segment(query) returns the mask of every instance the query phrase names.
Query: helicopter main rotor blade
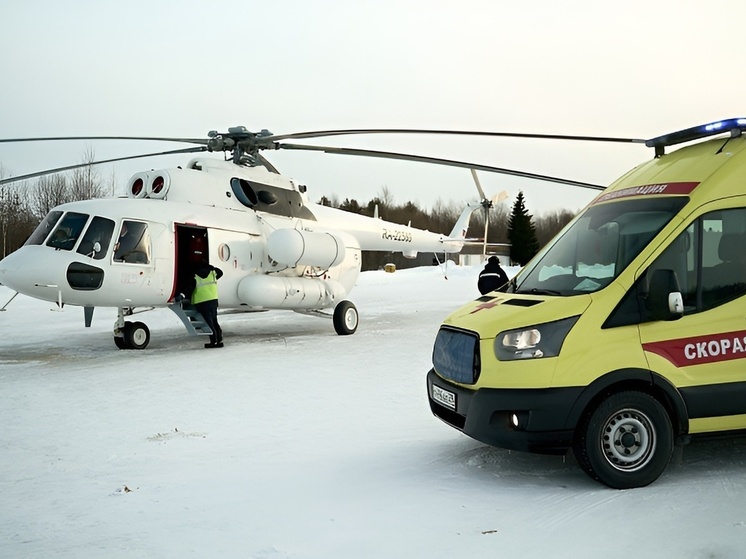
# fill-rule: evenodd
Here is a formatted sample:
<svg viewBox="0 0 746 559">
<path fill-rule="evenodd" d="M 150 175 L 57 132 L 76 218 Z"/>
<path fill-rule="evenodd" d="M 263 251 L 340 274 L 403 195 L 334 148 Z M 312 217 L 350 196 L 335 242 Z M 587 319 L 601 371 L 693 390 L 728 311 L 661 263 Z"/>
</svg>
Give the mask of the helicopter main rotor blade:
<svg viewBox="0 0 746 559">
<path fill-rule="evenodd" d="M 45 175 L 57 173 L 84 167 L 109 163 L 134 159 L 151 157 L 165 155 L 187 153 L 202 152 L 208 149 L 204 146 L 188 148 L 159 152 L 129 156 L 91 162 L 50 169 L 33 173 L 4 179 L 0 180 L 0 185 L 16 182 Z"/>
<path fill-rule="evenodd" d="M 187 138 L 153 137 L 125 136 L 70 136 L 68 137 L 48 137 L 26 138 L 20 138 L 0 139 L 0 143 L 33 142 L 58 141 L 87 140 L 128 140 L 161 141 L 191 143 L 203 145 L 207 145 L 209 140 L 205 139 Z"/>
<path fill-rule="evenodd" d="M 400 153 L 358 149 L 291 144 L 279 143 L 277 149 L 317 151 L 333 154 L 351 155 L 420 162 L 478 170 L 544 181 L 597 190 L 605 190 L 604 186 L 557 177 L 473 163 Z"/>
<path fill-rule="evenodd" d="M 480 196 L 480 200 L 483 202 L 486 201 L 486 196 L 483 190 L 477 174 L 475 169 L 470 169 L 474 181 Z"/>
<path fill-rule="evenodd" d="M 466 135 L 471 136 L 525 138 L 563 140 L 645 144 L 646 139 L 573 135 L 522 133 L 454 130 L 430 129 L 341 129 L 339 130 L 313 131 L 265 136 L 263 141 L 279 141 L 287 139 L 303 139 L 347 135 L 382 134 L 424 134 L 447 135 Z"/>
</svg>

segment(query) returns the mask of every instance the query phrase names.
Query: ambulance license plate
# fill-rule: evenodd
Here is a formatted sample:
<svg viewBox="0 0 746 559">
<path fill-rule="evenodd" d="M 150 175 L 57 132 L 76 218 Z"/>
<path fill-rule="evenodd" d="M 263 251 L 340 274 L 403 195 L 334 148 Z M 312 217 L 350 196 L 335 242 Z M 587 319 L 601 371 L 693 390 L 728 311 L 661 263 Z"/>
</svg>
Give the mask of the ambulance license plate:
<svg viewBox="0 0 746 559">
<path fill-rule="evenodd" d="M 455 411 L 456 409 L 456 394 L 452 392 L 445 390 L 434 384 L 432 386 L 432 396 L 435 401 L 448 408 Z"/>
</svg>

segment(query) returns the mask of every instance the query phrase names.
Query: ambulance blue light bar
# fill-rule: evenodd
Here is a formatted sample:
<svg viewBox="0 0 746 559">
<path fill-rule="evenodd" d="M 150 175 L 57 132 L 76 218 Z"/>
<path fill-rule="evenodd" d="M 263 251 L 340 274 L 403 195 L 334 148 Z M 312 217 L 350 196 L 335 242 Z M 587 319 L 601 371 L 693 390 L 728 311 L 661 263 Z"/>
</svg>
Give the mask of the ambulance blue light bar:
<svg viewBox="0 0 746 559">
<path fill-rule="evenodd" d="M 665 147 L 729 132 L 734 136 L 740 135 L 743 130 L 746 130 L 746 118 L 741 117 L 717 121 L 670 133 L 647 140 L 644 144 L 648 147 L 654 147 L 656 151 L 656 156 L 662 155 Z"/>
</svg>

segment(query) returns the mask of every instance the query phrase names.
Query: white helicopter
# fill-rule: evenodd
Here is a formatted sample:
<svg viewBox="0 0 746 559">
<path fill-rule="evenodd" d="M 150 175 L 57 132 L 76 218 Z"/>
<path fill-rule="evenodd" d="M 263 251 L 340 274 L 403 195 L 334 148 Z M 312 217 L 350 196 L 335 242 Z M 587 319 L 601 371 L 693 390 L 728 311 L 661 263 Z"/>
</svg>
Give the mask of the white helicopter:
<svg viewBox="0 0 746 559">
<path fill-rule="evenodd" d="M 222 310 L 256 311 L 282 309 L 331 317 L 338 335 L 354 334 L 360 320 L 355 305 L 346 299 L 361 272 L 361 251 L 399 251 L 413 259 L 418 252 L 457 253 L 464 246 L 471 213 L 482 206 L 487 211 L 495 199 L 487 200 L 475 175 L 476 169 L 601 190 L 601 186 L 537 174 L 470 163 L 398 153 L 283 143 L 285 139 L 375 133 L 451 134 L 559 138 L 555 136 L 487 132 L 391 129 L 337 130 L 278 135 L 235 127 L 226 133 L 210 132 L 207 139 L 102 136 L 4 139 L 0 142 L 26 142 L 80 140 L 142 140 L 183 142 L 200 145 L 184 149 L 98 161 L 93 164 L 175 153 L 223 151 L 232 155 L 224 161 L 204 156 L 192 159 L 185 167 L 138 172 L 128 180 L 126 197 L 69 202 L 52 209 L 21 248 L 0 261 L 0 283 L 20 293 L 42 300 L 84 307 L 84 326 L 90 326 L 95 306 L 118 308 L 113 340 L 120 349 L 145 349 L 150 342 L 150 331 L 143 322 L 125 320 L 137 312 L 165 306 L 176 312 L 191 335 L 212 333 L 185 296 L 196 266 L 205 259 L 224 270 L 218 291 Z M 280 174 L 258 151 L 269 149 L 290 149 L 406 160 L 469 168 L 473 174 L 482 200 L 467 204 L 448 236 L 311 203 L 306 194 L 306 187 Z M 81 164 L 0 180 L 1 184 L 86 166 Z"/>
</svg>

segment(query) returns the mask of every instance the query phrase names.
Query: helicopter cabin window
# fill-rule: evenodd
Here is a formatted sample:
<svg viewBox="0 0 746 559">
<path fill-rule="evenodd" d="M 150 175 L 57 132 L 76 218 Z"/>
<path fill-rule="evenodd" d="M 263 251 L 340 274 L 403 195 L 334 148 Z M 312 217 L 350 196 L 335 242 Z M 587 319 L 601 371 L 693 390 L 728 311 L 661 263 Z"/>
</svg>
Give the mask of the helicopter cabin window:
<svg viewBox="0 0 746 559">
<path fill-rule="evenodd" d="M 119 236 L 114 248 L 114 261 L 119 262 L 138 264 L 149 264 L 151 259 L 150 238 L 147 223 L 124 220 L 120 230 Z"/>
<path fill-rule="evenodd" d="M 60 250 L 72 250 L 74 247 L 90 215 L 74 212 L 67 212 L 64 216 L 55 229 L 46 244 L 50 247 Z"/>
<path fill-rule="evenodd" d="M 25 243 L 25 245 L 40 245 L 44 242 L 63 214 L 63 212 L 58 210 L 49 212 Z"/>
<path fill-rule="evenodd" d="M 115 221 L 97 216 L 91 220 L 91 223 L 85 233 L 77 251 L 79 253 L 97 260 L 104 259 L 110 245 L 114 230 L 115 225 Z"/>
</svg>

